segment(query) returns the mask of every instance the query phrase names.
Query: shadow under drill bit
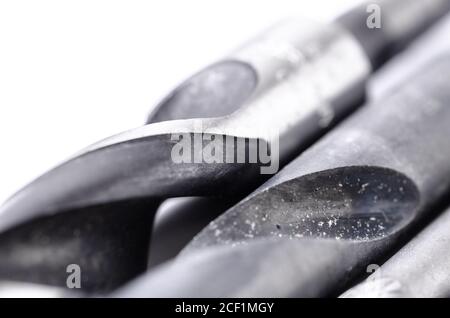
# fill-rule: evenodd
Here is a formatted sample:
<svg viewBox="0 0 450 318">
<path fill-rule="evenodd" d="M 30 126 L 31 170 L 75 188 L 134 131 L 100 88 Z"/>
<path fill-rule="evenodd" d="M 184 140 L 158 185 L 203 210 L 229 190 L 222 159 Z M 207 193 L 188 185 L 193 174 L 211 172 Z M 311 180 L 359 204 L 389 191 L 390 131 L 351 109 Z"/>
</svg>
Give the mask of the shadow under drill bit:
<svg viewBox="0 0 450 318">
<path fill-rule="evenodd" d="M 152 201 L 126 201 L 100 206 L 96 206 L 50 217 L 44 217 L 19 226 L 0 235 L 0 279 L 8 281 L 29 282 L 60 287 L 66 287 L 68 275 L 67 268 L 71 263 L 79 266 L 81 270 L 80 275 L 81 289 L 85 292 L 105 292 L 114 289 L 135 277 L 137 273 L 142 273 L 146 270 L 147 262 L 146 257 L 149 245 L 149 239 L 153 217 L 149 212 L 157 208 L 158 204 Z"/>
<path fill-rule="evenodd" d="M 160 207 L 157 212 L 153 226 L 150 243 L 148 269 L 155 267 L 175 257 L 195 235 L 203 229 L 210 222 L 242 199 L 244 197 L 217 198 L 199 197 L 194 198 L 176 198 L 166 200 Z"/>
</svg>

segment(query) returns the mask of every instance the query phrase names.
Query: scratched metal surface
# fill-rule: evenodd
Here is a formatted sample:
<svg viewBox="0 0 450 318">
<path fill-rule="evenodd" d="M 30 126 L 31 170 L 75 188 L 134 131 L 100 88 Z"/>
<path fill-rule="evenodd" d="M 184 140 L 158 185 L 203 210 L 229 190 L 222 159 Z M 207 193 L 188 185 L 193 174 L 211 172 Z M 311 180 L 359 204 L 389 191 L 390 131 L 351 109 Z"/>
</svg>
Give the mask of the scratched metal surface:
<svg viewBox="0 0 450 318">
<path fill-rule="evenodd" d="M 183 133 L 194 137 L 204 133 L 233 137 L 232 154 L 256 152 L 254 138 L 273 147 L 270 130 L 279 133 L 280 161 L 287 161 L 287 156 L 302 150 L 358 105 L 364 94 L 364 84 L 370 72 L 369 64 L 360 47 L 345 30 L 335 27 L 323 26 L 301 29 L 302 23 L 287 21 L 266 32 L 259 41 L 251 42 L 226 59 L 237 63 L 219 64 L 204 71 L 225 75 L 230 72 L 246 79 L 256 74 L 257 82 L 243 90 L 233 90 L 237 95 L 233 102 L 212 90 L 216 102 L 226 101 L 216 113 L 208 109 L 201 110 L 215 118 L 199 119 L 184 119 L 155 123 L 127 131 L 94 144 L 32 182 L 0 207 L 0 229 L 3 246 L 0 250 L 5 257 L 0 259 L 0 277 L 65 286 L 63 264 L 79 263 L 83 266 L 85 290 L 98 291 L 111 290 L 143 271 L 147 260 L 148 237 L 156 208 L 164 198 L 198 195 L 208 196 L 232 194 L 238 195 L 248 187 L 254 187 L 261 183 L 260 163 L 244 163 L 238 162 L 209 164 L 207 159 L 183 164 L 176 163 L 172 157 L 173 135 Z M 206 76 L 206 82 L 201 83 L 204 74 L 200 73 L 172 93 L 166 101 L 170 110 L 174 103 L 185 101 L 180 96 L 180 90 L 190 98 L 196 97 L 189 88 L 193 85 L 231 85 L 229 81 L 217 82 L 217 76 Z M 240 108 L 222 117 L 217 117 L 230 103 L 241 103 Z M 186 108 L 181 112 L 156 113 L 154 117 L 186 115 Z M 194 156 L 201 154 L 206 140 L 202 140 L 200 149 L 194 147 Z M 274 113 L 274 103 L 277 99 L 284 106 Z M 244 141 L 244 149 L 238 146 L 239 141 Z M 303 102 L 305 107 L 296 107 Z M 49 265 L 45 259 L 52 259 Z"/>
<path fill-rule="evenodd" d="M 337 289 L 359 268 L 367 265 L 396 244 L 400 234 L 407 234 L 411 225 L 419 221 L 433 203 L 444 198 L 450 189 L 450 145 L 449 140 L 450 94 L 446 72 L 450 71 L 450 56 L 436 61 L 393 95 L 381 102 L 366 107 L 334 130 L 247 198 L 214 221 L 195 238 L 178 259 L 128 287 L 120 296 L 204 296 L 244 296 L 277 297 L 300 296 L 304 297 L 325 296 Z"/>
<path fill-rule="evenodd" d="M 428 226 L 397 253 L 385 263 L 373 274 L 362 283 L 344 293 L 341 297 L 346 298 L 390 298 L 394 297 L 417 298 L 445 298 L 450 297 L 450 278 L 449 274 L 450 262 L 450 256 L 448 252 L 448 247 L 450 243 L 450 236 L 449 232 L 450 224 L 450 208 L 443 212 L 432 224 Z"/>
<path fill-rule="evenodd" d="M 356 246 L 377 237 L 371 234 L 355 243 L 344 242 L 317 241 L 298 237 L 295 227 L 282 228 L 282 212 L 276 214 L 275 219 L 265 218 L 264 209 L 273 211 L 273 204 L 284 206 L 282 200 L 261 197 L 256 200 L 259 211 L 251 211 L 251 207 L 242 203 L 242 210 L 238 207 L 216 221 L 197 237 L 178 260 L 153 274 L 129 285 L 122 295 L 156 295 L 151 292 L 152 287 L 157 288 L 160 296 L 213 294 L 224 295 L 286 295 L 286 287 L 298 278 L 308 292 L 300 295 L 316 296 L 326 290 L 320 288 L 318 282 L 333 280 L 340 265 L 344 264 L 341 275 L 354 267 L 347 260 L 361 257 L 361 251 Z M 448 146 L 439 131 L 448 137 L 449 131 L 441 112 L 446 112 L 444 101 L 449 97 L 444 88 L 434 84 L 446 85 L 446 72 L 436 71 L 436 82 L 432 80 L 423 82 L 418 86 L 409 86 L 407 101 L 414 103 L 420 99 L 426 106 L 416 113 L 407 111 L 408 103 L 402 102 L 403 98 L 393 96 L 391 102 L 400 108 L 393 112 L 391 120 L 385 131 L 380 131 L 380 138 L 370 132 L 370 126 L 376 126 L 380 114 L 375 107 L 364 112 L 372 112 L 373 124 L 358 123 L 358 115 L 343 125 L 351 128 L 337 139 L 349 146 L 351 157 L 344 151 L 341 156 L 333 152 L 334 136 L 340 132 L 333 132 L 305 154 L 295 166 L 291 165 L 262 188 L 262 190 L 281 185 L 292 179 L 292 175 L 306 176 L 318 171 L 326 171 L 346 164 L 347 159 L 353 164 L 387 165 L 403 174 L 417 186 L 421 198 L 418 202 L 413 194 L 407 201 L 422 207 L 414 210 L 419 213 L 430 202 L 448 191 L 450 170 L 446 161 Z M 371 84 L 371 97 L 375 102 L 398 90 L 403 81 L 409 82 L 417 68 L 425 65 L 436 57 L 450 50 L 450 43 L 446 40 L 450 29 L 450 19 L 447 19 L 418 41 L 407 51 L 379 72 Z M 420 135 L 425 138 L 423 142 L 419 142 L 417 151 L 401 155 L 407 132 Z M 315 232 L 316 237 L 335 236 L 335 219 L 328 218 L 316 220 L 318 229 L 320 221 L 325 229 L 325 235 Z M 422 135 L 421 126 L 427 118 L 437 125 L 436 135 L 429 139 Z M 441 102 L 425 98 L 420 92 L 424 90 L 422 84 L 443 98 Z M 311 277 L 311 281 L 299 277 L 302 270 L 317 266 L 323 264 Z M 433 168 L 433 163 L 427 159 L 434 160 L 443 173 L 430 178 L 423 174 Z M 235 222 L 241 225 L 237 228 L 227 227 L 225 232 L 218 226 L 222 222 Z M 358 157 L 358 148 L 362 144 L 371 154 Z M 372 251 L 375 255 L 378 249 L 383 247 L 382 240 L 376 240 Z M 206 287 L 208 279 L 228 288 Z M 275 238 L 278 233 L 290 239 L 280 241 Z M 408 130 L 402 129 L 401 122 L 412 124 Z M 177 290 L 171 289 L 171 281 L 178 281 Z M 412 221 L 408 216 L 414 208 L 405 211 L 407 221 Z M 236 262 L 241 270 L 230 270 Z M 438 139 L 445 143 L 439 147 L 434 141 Z M 398 132 L 387 138 L 391 129 Z M 251 239 L 259 234 L 264 240 Z M 294 288 L 289 291 L 295 294 L 299 291 Z M 233 272 L 230 276 L 218 273 Z M 320 152 L 321 160 L 314 160 Z M 305 240 L 300 245 L 295 239 Z M 311 236 L 311 233 L 300 233 L 304 236 Z M 229 243 L 235 244 L 235 248 L 229 248 Z M 322 244 L 319 253 L 315 247 Z M 197 273 L 200 267 L 205 275 Z M 236 282 L 240 288 L 230 286 Z M 336 189 L 341 186 L 334 180 Z M 224 265 L 209 266 L 207 263 Z M 252 244 L 252 249 L 247 248 L 247 244 Z M 294 255 L 309 255 L 302 258 Z M 383 232 L 381 238 L 390 233 Z M 352 252 L 344 246 L 351 246 Z M 215 245 L 210 249 L 202 247 Z M 393 227 L 393 233 L 399 230 Z M 244 271 L 249 276 L 241 275 Z M 364 188 L 364 182 L 359 189 Z"/>
<path fill-rule="evenodd" d="M 361 264 L 376 257 L 425 212 L 429 204 L 441 198 L 449 187 L 448 144 L 444 137 L 448 135 L 448 112 L 442 103 L 449 99 L 446 80 L 444 71 L 430 80 L 411 83 L 403 93 L 389 98 L 389 104 L 396 110 L 379 109 L 374 104 L 342 125 L 247 199 L 206 228 L 188 247 L 176 262 L 155 272 L 151 277 L 141 277 L 137 283 L 116 295 L 149 296 L 197 295 L 240 296 L 313 296 L 324 295 L 340 286 L 338 279 L 355 271 Z M 372 96 L 376 102 L 390 94 L 410 76 L 428 78 L 414 73 L 418 67 L 432 60 L 432 56 L 448 49 L 447 35 L 450 30 L 448 20 L 446 25 L 417 44 L 405 54 L 379 73 L 373 83 Z M 14 240 L 14 232 L 3 250 L 8 259 L 13 260 L 8 253 L 15 253 L 14 244 L 25 242 Z M 130 237 L 130 229 L 125 221 L 117 227 L 126 240 Z M 133 225 L 151 223 L 144 214 L 138 214 Z M 46 234 L 38 233 L 39 238 L 45 247 L 52 247 Z M 345 87 L 352 87 L 353 79 L 340 72 Z M 87 192 L 80 193 L 106 202 L 105 195 Z M 119 244 L 123 237 L 109 233 L 106 237 L 115 238 L 107 243 Z M 317 114 L 318 125 L 323 127 L 323 115 L 330 115 L 326 110 Z M 361 60 L 359 78 L 365 76 L 367 69 Z M 238 92 L 240 102 L 248 97 L 245 90 Z M 417 147 L 411 152 L 411 136 L 416 137 Z M 438 66 L 445 71 L 450 67 L 446 61 Z M 47 228 L 54 228 L 57 218 L 47 224 Z M 361 211 L 361 206 L 369 205 L 371 212 Z M 85 233 L 96 234 L 82 225 L 81 230 Z M 64 247 L 53 241 L 59 248 L 59 252 L 64 254 Z M 430 100 L 422 91 L 437 97 Z M 227 96 L 220 96 L 220 100 L 229 103 Z M 336 63 L 336 59 L 322 60 L 328 63 Z M 21 253 L 13 255 L 22 262 Z M 92 267 L 100 272 L 97 261 Z M 4 268 L 15 268 L 12 262 Z M 45 260 L 42 256 L 38 259 L 45 265 Z M 78 242 L 82 241 L 82 235 L 77 235 Z M 154 155 L 151 150 L 146 149 L 148 155 Z M 105 248 L 97 241 L 97 248 Z M 286 74 L 277 74 L 282 80 Z M 338 51 L 349 47 L 344 44 Z M 71 233 L 67 232 L 63 236 L 70 237 Z M 413 106 L 421 103 L 423 108 Z M 252 76 L 244 72 L 243 77 Z M 425 154 L 436 154 L 429 158 Z M 97 222 L 108 222 L 101 218 Z M 327 91 L 332 97 L 335 92 Z M 430 122 L 434 128 L 429 130 Z"/>
</svg>

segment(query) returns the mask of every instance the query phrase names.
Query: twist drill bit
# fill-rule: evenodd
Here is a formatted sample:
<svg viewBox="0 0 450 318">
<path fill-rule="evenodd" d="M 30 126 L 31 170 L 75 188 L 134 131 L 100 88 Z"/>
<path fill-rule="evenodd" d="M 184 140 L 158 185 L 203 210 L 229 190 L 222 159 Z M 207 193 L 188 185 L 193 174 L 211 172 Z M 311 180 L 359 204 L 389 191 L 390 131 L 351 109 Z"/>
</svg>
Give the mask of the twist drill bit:
<svg viewBox="0 0 450 318">
<path fill-rule="evenodd" d="M 387 98 L 364 108 L 326 136 L 248 197 L 214 221 L 195 238 L 175 261 L 143 277 L 117 293 L 118 297 L 171 297 L 180 296 L 199 297 L 284 297 L 295 296 L 308 297 L 327 296 L 341 289 L 366 266 L 395 248 L 401 238 L 409 236 L 413 228 L 430 210 L 430 206 L 445 197 L 450 190 L 450 124 L 450 88 L 446 74 L 450 71 L 450 56 L 445 56 L 435 61 L 413 76 L 411 80 Z"/>
<path fill-rule="evenodd" d="M 365 281 L 344 293 L 341 297 L 346 298 L 388 298 L 395 297 L 442 298 L 450 296 L 450 257 L 448 253 L 448 248 L 450 245 L 450 209 L 446 212 L 420 233 L 409 243 L 393 256 Z"/>
<path fill-rule="evenodd" d="M 410 12 L 432 12 L 437 18 L 446 11 L 443 6 L 440 13 L 430 2 L 428 8 L 417 2 L 410 3 L 408 8 L 401 17 L 397 10 L 401 7 L 405 8 L 405 3 L 398 3 L 399 7 L 394 10 L 385 3 L 378 1 L 370 4 L 378 4 L 383 10 L 383 29 L 370 29 L 365 27 L 367 16 L 366 12 L 367 4 L 363 5 L 338 19 L 338 23 L 344 25 L 358 40 L 370 58 L 372 65 L 376 69 L 408 43 L 429 24 L 431 20 L 423 19 L 427 14 L 414 17 Z M 199 230 L 215 218 L 218 213 L 225 211 L 223 207 L 233 202 L 237 202 L 250 192 L 244 190 L 240 196 L 218 202 L 216 197 L 214 200 L 197 199 L 180 201 L 176 201 L 176 207 L 162 209 L 160 217 L 154 225 L 150 249 L 149 266 L 153 267 L 175 256 Z M 176 106 L 190 105 L 196 107 L 199 102 L 194 98 L 200 95 L 210 97 L 203 89 L 203 82 L 199 85 L 197 81 L 192 86 L 189 80 L 185 85 L 190 88 L 186 89 L 183 85 L 181 90 L 174 93 L 171 97 L 166 98 L 172 108 L 174 102 Z M 199 205 L 203 205 L 203 209 L 207 209 L 207 214 L 198 209 Z M 205 103 L 201 102 L 200 110 L 206 108 Z M 398 28 L 403 28 L 402 34 Z M 207 99 L 209 104 L 213 99 Z M 398 21 L 403 21 L 400 26 Z M 200 102 L 205 99 L 200 98 Z M 162 102 L 162 106 L 167 105 Z M 389 79 L 385 82 L 389 83 Z"/>
<path fill-rule="evenodd" d="M 167 205 L 159 212 L 154 224 L 150 249 L 149 266 L 153 267 L 176 256 L 181 250 L 200 230 L 217 217 L 217 213 L 222 213 L 226 210 L 222 201 L 217 202 L 217 198 L 203 198 L 187 201 L 186 199 L 178 200 Z M 408 46 L 408 50 L 404 51 L 399 58 L 395 58 L 389 61 L 388 66 L 380 69 L 368 82 L 368 99 L 374 99 L 381 98 L 407 78 L 412 75 L 417 68 L 450 49 L 447 39 L 450 28 L 450 19 L 446 18 L 435 26 L 428 32 Z M 231 201 L 227 199 L 226 204 L 240 202 L 238 198 L 233 197 Z M 377 29 L 366 29 L 367 32 L 381 32 Z M 356 24 L 358 19 L 354 18 L 352 23 Z M 361 17 L 359 23 L 364 25 Z M 396 42 L 392 41 L 393 46 L 396 47 Z M 168 208 L 171 204 L 176 206 Z M 391 54 L 396 49 L 391 49 Z M 339 20 L 345 20 L 342 16 Z M 384 56 L 390 56 L 385 52 Z"/>
<path fill-rule="evenodd" d="M 6 202 L 0 210 L 0 230 L 2 237 L 5 265 L 0 264 L 0 276 L 41 283 L 60 284 L 65 281 L 58 273 L 64 273 L 62 266 L 73 262 L 81 265 L 87 279 L 83 285 L 90 289 L 111 289 L 143 270 L 148 242 L 148 227 L 152 218 L 152 213 L 163 199 L 171 197 L 241 192 L 235 181 L 239 179 L 241 188 L 248 187 L 259 173 L 259 164 L 212 164 L 204 163 L 176 164 L 170 156 L 173 145 L 171 138 L 174 134 L 202 134 L 206 131 L 212 134 L 248 140 L 260 140 L 274 146 L 264 132 L 268 127 L 279 133 L 281 163 L 302 150 L 334 123 L 353 110 L 363 97 L 365 82 L 370 73 L 370 63 L 377 67 L 380 58 L 394 52 L 393 42 L 403 42 L 417 34 L 449 9 L 449 1 L 437 0 L 412 1 L 380 2 L 388 16 L 388 21 L 395 21 L 400 17 L 405 22 L 401 28 L 395 23 L 388 23 L 381 32 L 371 32 L 366 35 L 380 44 L 373 47 L 365 42 L 367 36 L 358 36 L 361 25 L 353 26 L 342 22 L 366 16 L 365 10 L 357 9 L 331 26 L 320 26 L 294 21 L 277 26 L 221 62 L 195 76 L 172 93 L 149 119 L 157 123 L 134 129 L 112 137 L 93 145 L 31 183 Z M 201 120 L 180 120 L 161 122 L 160 120 L 191 117 L 197 115 L 215 117 Z M 35 253 L 24 253 L 24 244 Z"/>
</svg>

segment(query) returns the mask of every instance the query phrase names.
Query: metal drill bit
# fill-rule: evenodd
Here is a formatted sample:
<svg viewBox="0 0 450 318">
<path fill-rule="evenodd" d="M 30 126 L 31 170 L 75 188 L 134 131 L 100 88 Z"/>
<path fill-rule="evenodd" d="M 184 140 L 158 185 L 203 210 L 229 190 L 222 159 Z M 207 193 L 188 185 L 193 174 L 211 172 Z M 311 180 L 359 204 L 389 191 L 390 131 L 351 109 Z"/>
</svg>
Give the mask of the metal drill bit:
<svg viewBox="0 0 450 318">
<path fill-rule="evenodd" d="M 309 297 L 326 296 L 339 290 L 364 268 L 396 246 L 400 238 L 410 234 L 412 227 L 429 211 L 429 207 L 444 197 L 450 190 L 450 124 L 450 88 L 446 74 L 450 73 L 450 57 L 446 56 L 435 61 L 416 74 L 390 97 L 364 108 L 330 133 L 247 198 L 214 221 L 192 241 L 177 260 L 141 278 L 116 294 L 116 296 L 159 297 L 187 296 L 192 297 L 280 297 L 296 296 Z"/>
<path fill-rule="evenodd" d="M 258 81 L 250 100 L 230 115 L 218 118 L 168 121 L 145 126 L 111 137 L 89 147 L 70 160 L 55 168 L 26 187 L 2 206 L 0 227 L 2 231 L 38 216 L 50 215 L 64 211 L 137 198 L 162 198 L 166 197 L 217 193 L 234 181 L 236 176 L 243 175 L 249 164 L 175 164 L 171 157 L 172 142 L 171 135 L 179 133 L 201 133 L 205 130 L 212 134 L 226 135 L 251 139 L 265 137 L 255 126 L 278 128 L 280 133 L 281 155 L 290 151 L 294 144 L 303 143 L 322 130 L 320 112 L 325 103 L 337 117 L 349 109 L 350 101 L 357 103 L 363 94 L 363 84 L 369 72 L 367 60 L 356 41 L 341 29 L 313 28 L 305 31 L 302 24 L 295 21 L 280 26 L 264 34 L 262 38 L 235 53 L 230 59 L 235 60 L 250 71 L 258 73 Z M 301 61 L 292 62 L 289 54 L 292 50 Z M 274 112 L 273 105 L 283 105 L 280 111 Z M 280 78 L 279 71 L 283 71 L 284 77 Z"/>
<path fill-rule="evenodd" d="M 280 134 L 280 162 L 301 151 L 336 122 L 353 110 L 363 97 L 365 82 L 370 73 L 370 63 L 377 66 L 377 60 L 391 50 L 393 41 L 398 42 L 411 38 L 449 9 L 449 1 L 438 0 L 402 1 L 382 3 L 390 21 L 396 21 L 397 16 L 408 22 L 401 28 L 391 23 L 384 27 L 379 46 L 372 48 L 357 35 L 360 25 L 349 27 L 341 20 L 329 26 L 323 26 L 295 21 L 279 25 L 219 63 L 200 73 L 172 93 L 152 117 L 153 121 L 194 116 L 224 116 L 200 120 L 179 120 L 152 124 L 123 133 L 95 144 L 36 180 L 12 197 L 0 210 L 0 230 L 6 237 L 2 250 L 8 260 L 0 274 L 19 279 L 58 284 L 62 265 L 76 260 L 83 265 L 91 289 L 113 287 L 141 271 L 146 258 L 142 251 L 147 248 L 148 226 L 153 218 L 152 213 L 164 198 L 193 195 L 215 195 L 228 192 L 240 192 L 254 182 L 259 171 L 260 164 L 211 164 L 205 163 L 175 164 L 170 156 L 173 145 L 172 136 L 179 133 L 198 135 L 205 132 L 248 140 L 256 139 L 271 143 L 264 131 L 269 128 Z M 29 254 L 22 253 L 20 246 L 35 241 L 35 252 L 39 249 L 49 251 L 48 257 L 41 257 L 31 263 Z M 366 15 L 365 10 L 358 9 L 348 16 L 358 18 Z M 379 39 L 381 32 L 374 32 L 367 36 Z M 60 231 L 53 234 L 49 229 L 55 228 L 55 223 Z"/>
<path fill-rule="evenodd" d="M 190 240 L 213 220 L 247 196 L 218 197 L 176 198 L 168 200 L 158 209 L 152 229 L 152 235 L 150 240 L 150 244 L 148 262 L 148 269 L 153 268 L 173 258 L 188 244 Z M 251 190 L 247 195 L 252 192 Z"/>
<path fill-rule="evenodd" d="M 176 209 L 169 209 L 165 206 L 158 214 L 154 224 L 150 249 L 149 266 L 154 266 L 175 257 L 181 250 L 200 230 L 217 217 L 217 213 L 222 213 L 226 210 L 219 205 L 224 205 L 222 201 L 217 202 L 218 198 L 203 198 L 199 201 L 205 206 L 196 209 L 199 205 L 197 199 L 181 204 L 176 200 Z M 450 17 L 448 16 L 441 21 L 438 21 L 431 29 L 410 44 L 406 51 L 401 52 L 400 57 L 396 57 L 388 61 L 386 66 L 378 70 L 370 79 L 368 83 L 368 99 L 370 100 L 382 98 L 408 78 L 414 75 L 416 70 L 444 52 L 450 51 L 450 43 L 447 39 L 450 31 Z M 346 25 L 349 30 L 357 30 L 361 33 L 355 32 L 359 39 L 367 42 L 366 47 L 370 45 L 370 33 L 380 32 L 384 34 L 389 34 L 378 29 L 357 28 L 366 22 L 362 20 L 367 17 L 364 13 L 359 16 L 354 11 L 353 16 L 349 13 L 337 19 Z M 374 58 L 376 54 L 372 53 L 374 64 L 379 66 L 381 62 L 405 45 L 405 41 L 401 42 L 396 40 L 391 36 L 391 46 L 383 50 L 365 49 L 369 52 L 379 52 L 379 58 Z M 226 200 L 226 204 L 233 202 L 237 203 L 246 196 L 242 196 L 240 200 L 234 197 Z M 385 24 L 385 13 L 391 10 L 383 10 L 383 28 Z M 360 6 L 360 13 L 365 12 L 366 6 Z M 418 1 L 413 3 L 418 6 Z M 363 32 L 369 32 L 366 36 Z M 187 220 L 189 214 L 191 219 Z M 380 41 L 376 42 L 380 45 Z"/>
<path fill-rule="evenodd" d="M 336 118 L 348 111 L 364 92 L 362 82 L 369 72 L 368 62 L 352 37 L 337 29 L 312 31 L 316 35 L 305 40 L 302 28 L 289 28 L 288 39 L 280 42 L 302 50 L 304 40 L 306 49 L 316 50 L 318 45 L 326 44 L 327 49 L 315 53 L 303 52 L 309 57 L 304 66 L 289 64 L 288 60 L 272 56 L 273 52 L 259 53 L 260 46 L 254 44 L 237 54 L 253 56 L 258 70 L 258 82 L 253 99 L 231 115 L 222 118 L 199 120 L 184 120 L 156 123 L 112 137 L 91 147 L 34 181 L 9 200 L 0 210 L 0 231 L 5 235 L 3 252 L 0 273 L 5 277 L 29 281 L 65 284 L 65 265 L 73 263 L 80 264 L 87 279 L 82 285 L 88 290 L 108 290 L 144 270 L 147 258 L 148 238 L 152 215 L 161 200 L 170 197 L 201 195 L 215 195 L 232 191 L 240 192 L 259 176 L 259 166 L 254 164 L 212 164 L 206 163 L 176 164 L 170 155 L 173 147 L 172 135 L 179 133 L 201 134 L 202 130 L 195 130 L 197 121 L 213 133 L 250 139 L 259 138 L 255 123 L 268 126 L 274 124 L 282 133 L 282 156 L 293 149 L 293 144 L 302 145 L 309 144 L 311 138 L 324 129 L 319 113 L 324 101 L 332 101 Z M 25 240 L 34 251 L 47 251 L 50 257 L 42 257 L 37 261 L 31 258 L 32 254 L 22 253 L 20 247 Z M 335 88 L 316 95 L 316 88 L 329 84 L 328 72 L 311 72 L 322 69 L 334 71 Z M 274 74 L 281 68 L 294 74 L 281 80 Z M 280 28 L 265 35 L 274 42 L 280 34 Z M 273 104 L 281 101 L 285 111 L 273 113 Z M 299 90 L 295 89 L 294 83 L 310 83 Z M 58 232 L 52 233 L 47 230 L 55 227 L 55 221 L 60 226 Z M 344 104 L 341 96 L 342 92 L 348 98 Z M 281 27 L 283 36 L 286 25 Z M 32 240 L 36 236 L 43 239 Z M 21 228 L 13 228 L 22 224 Z"/>
<path fill-rule="evenodd" d="M 450 256 L 448 252 L 450 244 L 450 209 L 449 209 L 385 263 L 373 274 L 362 283 L 344 293 L 341 297 L 346 298 L 383 298 L 400 297 L 437 298 L 450 297 Z"/>
</svg>

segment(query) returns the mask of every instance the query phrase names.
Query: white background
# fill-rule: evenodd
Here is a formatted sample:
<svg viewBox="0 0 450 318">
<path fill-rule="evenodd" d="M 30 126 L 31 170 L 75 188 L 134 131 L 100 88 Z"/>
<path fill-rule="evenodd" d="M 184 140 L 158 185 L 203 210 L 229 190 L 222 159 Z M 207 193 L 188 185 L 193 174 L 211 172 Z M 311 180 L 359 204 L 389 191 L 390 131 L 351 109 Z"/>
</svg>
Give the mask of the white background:
<svg viewBox="0 0 450 318">
<path fill-rule="evenodd" d="M 141 125 L 152 108 L 167 92 L 186 77 L 224 55 L 262 29 L 283 18 L 295 16 L 302 16 L 328 22 L 359 0 L 218 0 L 102 1 L 89 0 L 77 1 L 4 1 L 0 0 L 0 203 L 31 180 L 86 146 L 110 135 Z"/>
</svg>

